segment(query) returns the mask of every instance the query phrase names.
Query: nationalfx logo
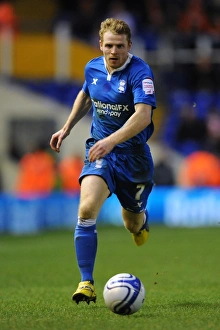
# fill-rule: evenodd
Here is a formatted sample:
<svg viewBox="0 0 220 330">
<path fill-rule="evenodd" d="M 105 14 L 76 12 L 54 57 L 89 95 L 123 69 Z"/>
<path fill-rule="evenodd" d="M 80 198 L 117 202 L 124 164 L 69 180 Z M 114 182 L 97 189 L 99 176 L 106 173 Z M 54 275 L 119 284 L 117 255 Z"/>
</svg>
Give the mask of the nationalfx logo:
<svg viewBox="0 0 220 330">
<path fill-rule="evenodd" d="M 122 113 L 122 112 L 129 111 L 128 105 L 116 104 L 109 104 L 103 103 L 100 101 L 96 101 L 92 100 L 93 103 L 95 107 L 98 114 L 103 115 L 107 115 L 115 117 L 120 117 Z"/>
<path fill-rule="evenodd" d="M 146 95 L 147 94 L 153 94 L 154 92 L 154 86 L 153 81 L 149 78 L 145 79 L 142 82 L 142 88 Z"/>
</svg>

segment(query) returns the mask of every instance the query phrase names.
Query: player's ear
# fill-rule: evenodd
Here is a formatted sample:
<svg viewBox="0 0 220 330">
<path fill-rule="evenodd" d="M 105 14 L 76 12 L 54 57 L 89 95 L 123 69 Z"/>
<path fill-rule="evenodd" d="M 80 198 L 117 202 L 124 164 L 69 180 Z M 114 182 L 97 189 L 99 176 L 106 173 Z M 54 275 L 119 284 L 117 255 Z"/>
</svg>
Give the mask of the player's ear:
<svg viewBox="0 0 220 330">
<path fill-rule="evenodd" d="M 103 41 L 99 40 L 100 50 L 103 51 L 103 47 L 102 42 Z"/>
</svg>

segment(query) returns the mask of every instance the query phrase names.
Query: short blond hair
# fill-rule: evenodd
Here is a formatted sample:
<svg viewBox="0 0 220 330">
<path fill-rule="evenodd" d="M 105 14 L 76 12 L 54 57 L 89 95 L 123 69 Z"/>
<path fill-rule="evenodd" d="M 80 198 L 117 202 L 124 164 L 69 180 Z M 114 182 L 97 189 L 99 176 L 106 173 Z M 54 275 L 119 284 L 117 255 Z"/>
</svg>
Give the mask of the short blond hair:
<svg viewBox="0 0 220 330">
<path fill-rule="evenodd" d="M 128 25 L 128 24 L 121 20 L 113 18 L 108 18 L 102 22 L 101 23 L 99 32 L 100 40 L 103 41 L 103 36 L 105 32 L 109 31 L 116 35 L 119 34 L 119 35 L 123 34 L 127 36 L 127 39 L 128 43 L 131 43 L 131 31 L 129 26 Z"/>
</svg>

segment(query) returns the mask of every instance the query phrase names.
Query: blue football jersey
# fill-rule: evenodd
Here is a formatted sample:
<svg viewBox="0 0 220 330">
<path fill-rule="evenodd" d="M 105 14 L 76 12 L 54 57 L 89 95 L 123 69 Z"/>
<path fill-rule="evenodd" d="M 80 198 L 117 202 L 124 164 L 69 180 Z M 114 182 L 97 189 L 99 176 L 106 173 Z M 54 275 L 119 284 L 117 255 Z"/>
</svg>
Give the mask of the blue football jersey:
<svg viewBox="0 0 220 330">
<path fill-rule="evenodd" d="M 134 105 L 138 103 L 143 103 L 151 105 L 153 109 L 156 107 L 156 103 L 154 87 L 154 77 L 151 68 L 143 60 L 136 56 L 129 54 L 129 57 L 123 66 L 115 70 L 110 75 L 107 70 L 104 57 L 102 56 L 95 58 L 88 62 L 85 68 L 85 81 L 82 89 L 92 99 L 93 118 L 91 126 L 91 135 L 95 140 L 99 140 L 108 136 L 123 126 L 128 119 L 135 111 Z M 124 147 L 128 148 L 145 144 L 152 134 L 154 129 L 153 121 L 144 130 L 134 137 L 116 147 Z"/>
</svg>

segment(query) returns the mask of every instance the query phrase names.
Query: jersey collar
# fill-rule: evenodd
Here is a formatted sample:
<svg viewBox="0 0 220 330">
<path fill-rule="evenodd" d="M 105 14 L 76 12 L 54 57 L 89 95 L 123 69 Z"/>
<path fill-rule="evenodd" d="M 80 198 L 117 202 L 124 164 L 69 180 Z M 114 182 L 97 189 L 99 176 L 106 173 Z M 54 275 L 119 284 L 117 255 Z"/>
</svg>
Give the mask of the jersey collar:
<svg viewBox="0 0 220 330">
<path fill-rule="evenodd" d="M 114 72 L 120 71 L 124 69 L 130 62 L 133 56 L 131 53 L 128 53 L 128 57 L 125 63 L 120 67 L 114 70 L 110 73 L 109 73 L 107 69 L 106 62 L 105 58 L 103 56 L 104 62 L 104 64 L 106 69 L 108 73 L 107 80 L 111 80 L 111 77 Z"/>
</svg>

